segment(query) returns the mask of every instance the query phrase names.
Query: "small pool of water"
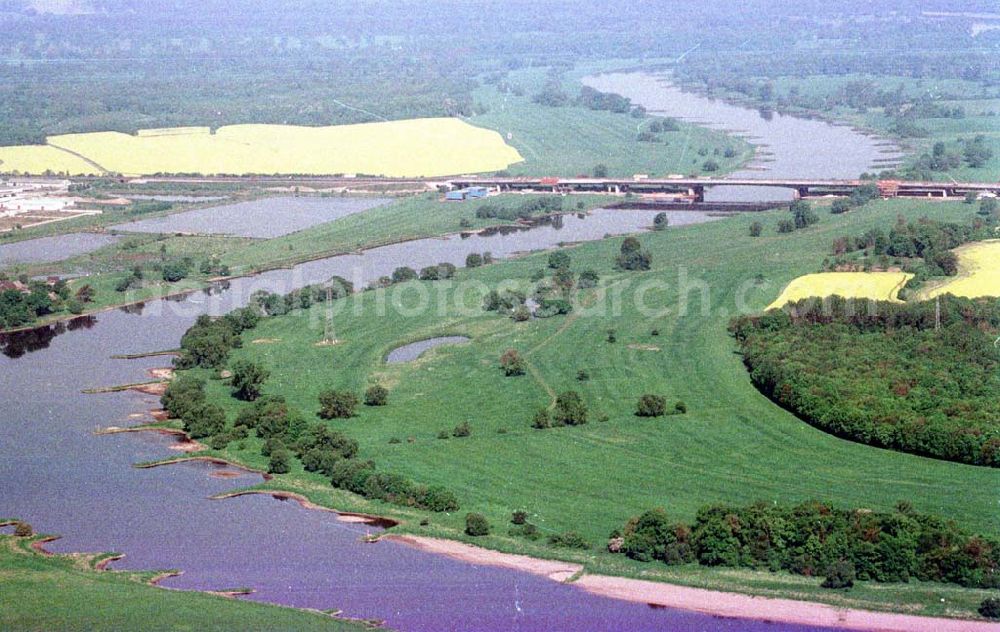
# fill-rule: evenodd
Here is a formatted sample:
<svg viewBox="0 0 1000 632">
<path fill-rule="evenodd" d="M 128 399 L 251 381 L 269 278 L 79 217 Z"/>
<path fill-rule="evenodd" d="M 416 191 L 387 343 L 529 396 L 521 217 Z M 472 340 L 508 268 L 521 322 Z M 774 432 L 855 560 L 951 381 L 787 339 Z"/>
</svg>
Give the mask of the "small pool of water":
<svg viewBox="0 0 1000 632">
<path fill-rule="evenodd" d="M 153 233 L 184 233 L 221 234 L 257 238 L 274 238 L 371 209 L 389 202 L 384 198 L 363 198 L 276 197 L 194 210 L 162 217 L 144 219 L 112 226 L 113 230 Z"/>
<path fill-rule="evenodd" d="M 446 336 L 427 339 L 399 347 L 390 351 L 386 358 L 386 362 L 390 364 L 409 362 L 415 360 L 424 353 L 429 350 L 438 346 L 468 342 L 470 338 L 462 336 Z"/>
<path fill-rule="evenodd" d="M 117 242 L 121 237 L 110 235 L 91 233 L 72 233 L 70 234 L 26 240 L 9 244 L 0 244 L 0 267 L 23 263 L 41 263 L 62 260 L 94 251 Z"/>
</svg>

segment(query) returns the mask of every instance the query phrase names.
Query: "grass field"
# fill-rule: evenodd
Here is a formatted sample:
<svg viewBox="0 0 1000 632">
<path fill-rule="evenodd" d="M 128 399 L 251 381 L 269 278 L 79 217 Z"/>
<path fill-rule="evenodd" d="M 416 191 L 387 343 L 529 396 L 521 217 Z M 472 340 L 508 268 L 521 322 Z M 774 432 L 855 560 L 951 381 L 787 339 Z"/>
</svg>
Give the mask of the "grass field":
<svg viewBox="0 0 1000 632">
<path fill-rule="evenodd" d="M 746 141 L 720 132 L 680 122 L 678 131 L 664 134 L 662 142 L 639 142 L 636 137 L 646 121 L 623 114 L 591 110 L 581 106 L 550 107 L 533 103 L 530 96 L 542 88 L 546 78 L 545 67 L 511 72 L 508 81 L 525 92 L 522 96 L 500 92 L 495 86 L 484 85 L 475 92 L 474 97 L 489 110 L 471 119 L 474 124 L 496 130 L 524 156 L 524 162 L 511 165 L 507 170 L 513 175 L 589 175 L 597 164 L 604 164 L 612 177 L 628 177 L 634 174 L 665 175 L 672 173 L 701 173 L 701 165 L 710 157 L 720 165 L 717 175 L 733 170 L 752 157 L 753 149 Z M 581 86 L 575 78 L 578 74 L 564 80 L 566 93 L 574 96 Z M 733 157 L 724 157 L 727 147 L 733 150 Z"/>
<path fill-rule="evenodd" d="M 334 619 L 323 614 L 255 603 L 200 593 L 160 589 L 147 585 L 156 573 L 104 572 L 94 570 L 94 565 L 106 556 L 81 555 L 63 556 L 44 556 L 31 550 L 26 539 L 0 534 L 0 628 L 7 630 L 115 631 L 120 630 L 307 630 L 343 631 L 368 629 L 362 625 Z"/>
<path fill-rule="evenodd" d="M 237 125 L 221 127 L 212 134 L 208 128 L 184 128 L 142 131 L 136 136 L 114 132 L 102 132 L 48 137 L 49 148 L 33 147 L 0 148 L 0 166 L 3 170 L 37 173 L 47 170 L 78 175 L 106 172 L 134 175 L 147 175 L 159 173 L 244 174 L 331 174 L 356 173 L 402 177 L 438 176 L 499 170 L 522 160 L 521 156 L 496 133 L 473 126 L 454 118 L 436 118 L 324 127 L 309 127 L 278 125 Z M 89 164 L 75 155 L 86 157 Z"/>
<path fill-rule="evenodd" d="M 846 298 L 856 298 L 880 300 L 899 301 L 897 297 L 898 292 L 913 275 L 899 272 L 832 272 L 808 274 L 795 279 L 785 287 L 781 294 L 768 308 L 779 308 L 788 303 L 811 297 L 825 297 L 837 295 Z"/>
<path fill-rule="evenodd" d="M 986 296 L 1000 296 L 1000 241 L 987 241 L 968 244 L 955 250 L 959 263 L 959 274 L 942 282 L 926 289 L 919 294 L 922 299 L 948 294 L 971 298 Z"/>
<path fill-rule="evenodd" d="M 455 515 L 431 515 L 427 528 L 415 524 L 427 514 L 369 501 L 331 488 L 324 478 L 298 469 L 269 483 L 272 487 L 301 491 L 319 502 L 343 509 L 372 511 L 402 518 L 404 530 L 460 538 L 465 511 L 483 511 L 498 533 L 475 541 L 494 548 L 578 559 L 597 571 L 667 577 L 671 580 L 733 590 L 802 594 L 811 599 L 843 599 L 786 576 L 637 565 L 600 551 L 610 531 L 645 509 L 661 505 L 676 519 L 691 520 L 698 508 L 713 502 L 747 503 L 757 500 L 791 503 L 817 498 L 844 506 L 888 509 L 904 498 L 918 510 L 947 516 L 976 531 L 998 536 L 996 495 L 1000 472 L 867 447 L 819 432 L 773 404 L 754 389 L 725 327 L 733 313 L 765 309 L 790 280 L 816 269 L 836 236 L 892 225 L 898 214 L 964 221 L 972 211 L 961 203 L 873 202 L 862 211 L 823 218 L 819 225 L 787 235 L 747 236 L 752 220 L 776 225 L 782 211 L 641 235 L 640 239 L 653 253 L 653 269 L 646 273 L 620 273 L 611 268 L 621 238 L 571 248 L 574 271 L 591 268 L 601 273 L 601 288 L 587 291 L 573 315 L 519 324 L 478 309 L 478 294 L 437 284 L 428 295 L 428 307 L 401 317 L 392 311 L 395 299 L 408 306 L 420 295 L 419 282 L 399 287 L 383 301 L 373 291 L 345 300 L 334 322 L 339 345 L 320 348 L 324 319 L 321 308 L 265 321 L 253 333 L 233 358 L 250 357 L 272 370 L 264 392 L 281 394 L 311 417 L 317 409 L 317 393 L 332 386 L 360 391 L 375 380 L 391 389 L 387 408 L 363 408 L 356 419 L 328 422 L 359 440 L 362 458 L 373 458 L 380 468 L 455 490 L 463 509 Z M 915 585 L 873 586 L 850 593 L 854 605 L 970 615 L 981 596 L 973 592 Z M 588 552 L 575 555 L 505 536 L 507 520 L 514 509 L 525 509 L 546 534 L 574 528 L 593 545 Z M 566 389 L 579 390 L 589 407 L 591 422 L 584 426 L 538 431 L 528 427 L 533 412 Z M 490 286 L 512 279 L 524 282 L 546 263 L 543 255 L 460 272 L 457 281 L 474 280 Z M 412 363 L 389 366 L 381 361 L 389 349 L 421 338 L 447 334 L 470 335 L 473 343 L 439 348 Z M 644 392 L 687 402 L 687 415 L 650 419 L 634 417 L 635 401 Z M 498 356 L 507 348 L 517 348 L 529 361 L 528 375 L 505 379 L 498 367 Z M 256 438 L 230 444 L 224 456 L 258 467 L 266 466 Z M 209 380 L 210 393 L 233 415 L 240 405 L 223 382 Z M 440 440 L 437 434 L 467 420 L 473 436 Z M 607 343 L 607 329 L 616 329 L 617 343 Z M 580 368 L 591 374 L 585 383 L 575 379 Z M 947 605 L 936 602 L 948 591 Z"/>
</svg>

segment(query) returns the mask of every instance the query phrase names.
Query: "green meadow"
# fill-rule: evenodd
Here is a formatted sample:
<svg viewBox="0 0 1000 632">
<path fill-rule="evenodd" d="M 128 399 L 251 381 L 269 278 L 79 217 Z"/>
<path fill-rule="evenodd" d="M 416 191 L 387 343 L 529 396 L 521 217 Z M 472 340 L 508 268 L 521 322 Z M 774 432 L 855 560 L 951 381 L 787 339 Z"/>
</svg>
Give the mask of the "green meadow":
<svg viewBox="0 0 1000 632">
<path fill-rule="evenodd" d="M 617 272 L 612 265 L 621 237 L 567 248 L 575 272 L 593 268 L 602 277 L 598 288 L 579 291 L 577 308 L 569 315 L 520 323 L 479 308 L 484 290 L 512 282 L 530 290 L 532 275 L 547 267 L 544 253 L 458 273 L 454 282 L 412 282 L 380 292 L 364 292 L 338 302 L 331 322 L 338 345 L 318 346 L 327 324 L 323 306 L 262 321 L 231 359 L 251 358 L 271 371 L 264 394 L 280 394 L 315 422 L 319 392 L 333 387 L 361 392 L 376 381 L 389 389 L 388 407 L 360 407 L 355 418 L 325 422 L 359 441 L 361 458 L 375 460 L 379 470 L 400 473 L 421 483 L 443 485 L 457 494 L 462 510 L 448 516 L 373 502 L 332 488 L 323 476 L 304 472 L 296 460 L 291 474 L 278 476 L 267 486 L 304 492 L 318 502 L 344 510 L 369 511 L 402 519 L 401 530 L 461 539 L 466 511 L 483 512 L 494 527 L 494 535 L 475 539 L 477 545 L 583 561 L 593 570 L 767 594 L 792 594 L 839 603 L 836 597 L 791 576 L 637 564 L 602 552 L 609 533 L 640 512 L 659 505 L 677 520 L 690 521 L 701 506 L 721 502 L 743 504 L 760 500 L 788 504 L 816 498 L 846 507 L 886 510 L 905 499 L 918 511 L 946 516 L 970 530 L 996 537 L 1000 472 L 873 448 L 826 435 L 782 410 L 755 390 L 725 328 L 736 312 L 763 310 L 795 276 L 818 270 L 835 237 L 893 224 L 898 215 L 964 220 L 975 211 L 964 204 L 894 200 L 873 202 L 859 210 L 835 217 L 819 206 L 820 224 L 783 236 L 775 228 L 786 211 L 741 215 L 711 223 L 643 234 L 638 238 L 653 255 L 649 272 Z M 855 606 L 969 615 L 980 598 L 975 591 L 948 590 L 965 596 L 941 606 L 932 587 L 914 585 L 873 586 L 850 593 Z M 587 425 L 537 431 L 529 426 L 535 410 L 552 404 L 554 394 L 572 389 L 580 392 L 590 411 Z M 510 513 L 524 509 L 545 535 L 575 529 L 590 543 L 587 553 L 572 553 L 508 536 Z M 412 363 L 386 365 L 385 353 L 400 345 L 435 335 L 470 336 L 471 343 L 436 348 Z M 649 419 L 634 416 L 636 400 L 647 392 L 686 402 L 688 414 Z M 256 467 L 267 467 L 257 438 L 236 441 L 218 455 Z M 203 370 L 212 399 L 225 407 L 231 420 L 242 405 L 219 378 Z M 505 377 L 497 364 L 500 354 L 513 347 L 529 361 L 525 376 Z M 470 437 L 441 439 L 438 435 L 465 421 L 473 428 Z M 764 236 L 751 238 L 747 229 L 753 220 L 764 223 Z"/>
</svg>

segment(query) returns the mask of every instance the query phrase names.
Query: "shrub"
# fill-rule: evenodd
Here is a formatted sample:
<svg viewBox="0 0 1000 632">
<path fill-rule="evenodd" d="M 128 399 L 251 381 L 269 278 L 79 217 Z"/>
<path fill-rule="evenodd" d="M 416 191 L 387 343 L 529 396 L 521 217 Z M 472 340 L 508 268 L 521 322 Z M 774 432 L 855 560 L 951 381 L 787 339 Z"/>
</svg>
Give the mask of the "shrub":
<svg viewBox="0 0 1000 632">
<path fill-rule="evenodd" d="M 589 548 L 589 544 L 585 541 L 581 535 L 573 531 L 567 531 L 562 533 L 550 535 L 547 542 L 551 545 L 564 548 L 585 549 Z"/>
<path fill-rule="evenodd" d="M 555 269 L 569 268 L 571 264 L 571 259 L 569 254 L 560 250 L 551 253 L 548 257 L 548 268 Z"/>
<path fill-rule="evenodd" d="M 674 410 L 675 414 L 686 414 L 688 410 L 686 404 L 682 401 L 678 401 L 675 403 Z"/>
<path fill-rule="evenodd" d="M 161 272 L 163 280 L 171 283 L 180 281 L 187 277 L 190 271 L 188 265 L 184 262 L 168 262 L 163 265 Z"/>
<path fill-rule="evenodd" d="M 988 597 L 982 601 L 978 609 L 979 614 L 988 619 L 1000 619 L 1000 598 L 994 597 Z"/>
<path fill-rule="evenodd" d="M 821 585 L 823 588 L 834 589 L 843 589 L 852 587 L 855 579 L 855 565 L 849 561 L 837 561 L 828 569 L 826 577 Z"/>
<path fill-rule="evenodd" d="M 404 266 L 396 267 L 391 276 L 392 283 L 400 283 L 413 280 L 417 278 L 417 273 L 412 268 Z"/>
<path fill-rule="evenodd" d="M 497 311 L 500 309 L 501 305 L 499 294 L 496 290 L 491 290 L 484 296 L 483 305 L 483 309 L 486 311 Z"/>
<path fill-rule="evenodd" d="M 438 432 L 437 438 L 441 440 L 445 440 L 449 439 L 451 435 L 450 434 L 447 430 L 442 430 Z"/>
<path fill-rule="evenodd" d="M 425 281 L 433 281 L 441 279 L 439 267 L 435 265 L 436 266 L 429 266 L 421 269 L 419 273 L 419 279 Z"/>
<path fill-rule="evenodd" d="M 704 162 L 702 166 L 703 171 L 710 172 L 714 172 L 719 170 L 720 166 L 715 160 L 709 159 Z"/>
<path fill-rule="evenodd" d="M 34 533 L 33 527 L 29 523 L 22 521 L 20 521 L 15 524 L 14 535 L 16 537 L 31 537 Z"/>
<path fill-rule="evenodd" d="M 762 224 L 758 220 L 750 224 L 749 231 L 749 235 L 752 237 L 757 237 L 761 236 L 763 228 Z"/>
<path fill-rule="evenodd" d="M 793 220 L 787 219 L 783 219 L 778 222 L 777 227 L 777 232 L 783 234 L 794 232 L 795 228 L 795 224 Z"/>
<path fill-rule="evenodd" d="M 842 214 L 847 212 L 852 209 L 852 205 L 849 200 L 840 198 L 834 201 L 831 206 L 830 212 L 833 214 Z"/>
<path fill-rule="evenodd" d="M 651 266 L 651 255 L 646 251 L 642 250 L 640 242 L 635 237 L 626 237 L 623 242 L 620 249 L 620 253 L 615 260 L 616 267 L 623 270 L 638 271 L 642 271 L 649 270 Z"/>
<path fill-rule="evenodd" d="M 987 197 L 982 199 L 980 202 L 980 206 L 978 214 L 986 216 L 996 213 L 1000 204 L 996 198 Z"/>
<path fill-rule="evenodd" d="M 608 168 L 605 164 L 601 163 L 595 166 L 592 173 L 594 178 L 607 178 L 609 173 Z"/>
<path fill-rule="evenodd" d="M 665 212 L 661 212 L 654 216 L 653 227 L 657 231 L 666 229 L 669 225 L 669 218 Z"/>
<path fill-rule="evenodd" d="M 535 541 L 541 538 L 541 534 L 537 526 L 531 523 L 526 522 L 524 523 L 513 527 L 509 529 L 508 534 L 514 537 L 523 537 L 529 540 Z"/>
<path fill-rule="evenodd" d="M 576 376 L 577 381 L 584 382 L 589 381 L 590 377 L 588 371 L 583 369 L 579 369 Z"/>
<path fill-rule="evenodd" d="M 528 515 L 526 511 L 521 510 L 517 510 L 512 513 L 511 522 L 516 525 L 522 525 L 526 523 Z"/>
<path fill-rule="evenodd" d="M 337 390 L 330 390 L 322 392 L 319 396 L 319 401 L 321 406 L 318 416 L 324 419 L 336 419 L 349 418 L 354 416 L 355 410 L 359 402 L 357 395 L 349 391 Z"/>
<path fill-rule="evenodd" d="M 466 522 L 465 533 L 470 536 L 479 537 L 489 535 L 490 531 L 490 525 L 485 516 L 479 513 L 468 513 L 466 516 Z"/>
<path fill-rule="evenodd" d="M 658 417 L 663 416 L 666 412 L 666 401 L 664 397 L 652 394 L 644 394 L 639 399 L 637 404 L 636 415 L 642 417 Z"/>
<path fill-rule="evenodd" d="M 580 289 L 584 289 L 596 287 L 599 282 L 599 275 L 593 270 L 586 270 L 580 273 L 577 283 L 577 285 Z"/>
<path fill-rule="evenodd" d="M 290 472 L 291 458 L 290 453 L 285 449 L 278 449 L 271 452 L 268 467 L 268 472 L 272 474 L 284 474 Z"/>
<path fill-rule="evenodd" d="M 227 433 L 220 433 L 210 438 L 209 445 L 213 450 L 224 450 L 226 447 L 233 438 Z"/>
<path fill-rule="evenodd" d="M 79 301 L 72 298 L 66 301 L 66 308 L 69 313 L 76 315 L 82 314 L 84 310 L 84 305 Z"/>
<path fill-rule="evenodd" d="M 567 391 L 557 396 L 553 418 L 555 422 L 561 425 L 581 425 L 587 422 L 588 410 L 581 397 L 576 391 Z"/>
<path fill-rule="evenodd" d="M 232 379 L 231 383 L 234 397 L 246 401 L 254 401 L 260 397 L 262 384 L 270 376 L 269 371 L 258 364 L 247 360 L 239 360 L 232 365 Z"/>
<path fill-rule="evenodd" d="M 481 254 L 475 253 L 470 253 L 466 258 L 465 263 L 465 267 L 470 268 L 475 268 L 479 267 L 483 265 L 483 259 Z"/>
<path fill-rule="evenodd" d="M 371 386 L 366 390 L 364 404 L 367 406 L 383 406 L 387 405 L 387 401 L 388 393 L 387 389 L 380 385 L 376 384 Z"/>
<path fill-rule="evenodd" d="M 608 343 L 616 343 L 617 341 L 616 330 L 612 329 L 607 329 L 607 337 L 606 339 Z"/>
<path fill-rule="evenodd" d="M 552 427 L 550 412 L 545 408 L 540 408 L 534 415 L 531 426 L 536 429 L 546 429 Z"/>
<path fill-rule="evenodd" d="M 513 310 L 511 314 L 511 318 L 516 322 L 525 322 L 531 319 L 531 313 L 529 309 L 524 305 L 519 305 Z"/>
<path fill-rule="evenodd" d="M 454 428 L 451 435 L 457 438 L 466 437 L 471 436 L 471 426 L 467 421 L 463 421 Z"/>
<path fill-rule="evenodd" d="M 418 506 L 431 511 L 438 512 L 447 512 L 456 511 L 460 508 L 457 498 L 451 491 L 439 486 L 431 486 L 418 493 L 417 502 Z"/>
<path fill-rule="evenodd" d="M 508 349 L 500 356 L 500 366 L 506 376 L 520 376 L 525 374 L 526 368 L 526 362 L 516 349 Z"/>
</svg>

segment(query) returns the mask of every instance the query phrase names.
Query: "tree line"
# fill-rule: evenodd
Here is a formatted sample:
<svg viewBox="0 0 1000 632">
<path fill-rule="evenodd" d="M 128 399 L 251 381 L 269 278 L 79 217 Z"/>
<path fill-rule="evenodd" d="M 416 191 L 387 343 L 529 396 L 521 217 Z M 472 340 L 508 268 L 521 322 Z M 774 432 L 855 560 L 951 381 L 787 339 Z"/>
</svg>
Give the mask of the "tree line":
<svg viewBox="0 0 1000 632">
<path fill-rule="evenodd" d="M 899 502 L 893 511 L 879 512 L 863 509 L 843 509 L 817 500 L 790 506 L 761 502 L 745 506 L 713 505 L 700 508 L 693 523 L 672 520 L 664 509 L 653 509 L 630 519 L 622 530 L 612 533 L 609 549 L 643 562 L 659 561 L 669 565 L 697 563 L 704 566 L 744 568 L 775 571 L 784 570 L 801 575 L 826 577 L 825 588 L 848 588 L 856 579 L 878 582 L 906 582 L 912 579 L 959 584 L 964 587 L 993 588 L 1000 586 L 1000 540 L 968 533 L 941 516 L 916 512 L 908 502 Z"/>
</svg>

